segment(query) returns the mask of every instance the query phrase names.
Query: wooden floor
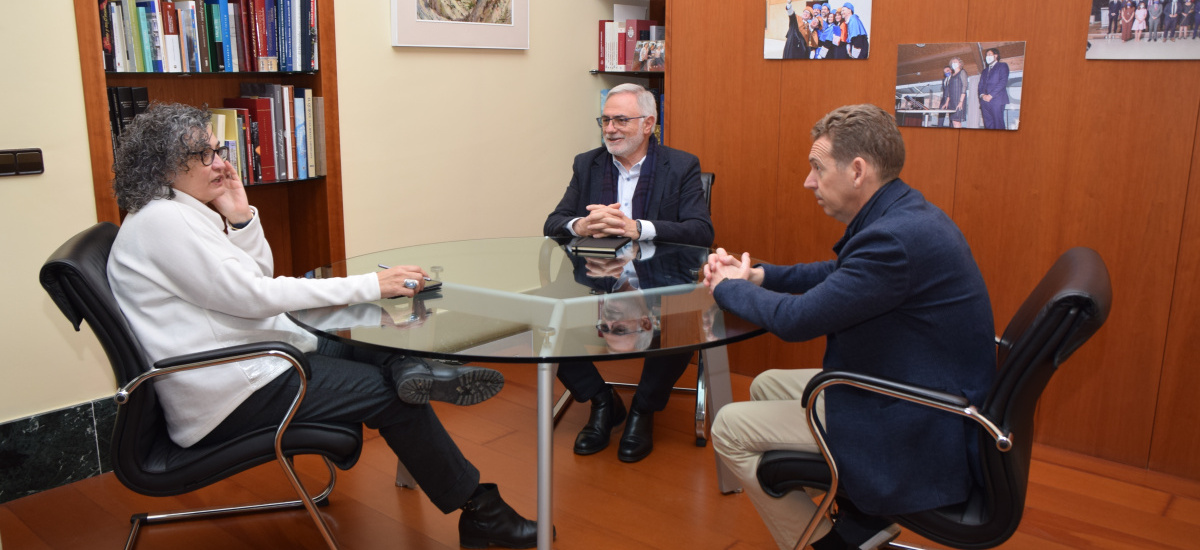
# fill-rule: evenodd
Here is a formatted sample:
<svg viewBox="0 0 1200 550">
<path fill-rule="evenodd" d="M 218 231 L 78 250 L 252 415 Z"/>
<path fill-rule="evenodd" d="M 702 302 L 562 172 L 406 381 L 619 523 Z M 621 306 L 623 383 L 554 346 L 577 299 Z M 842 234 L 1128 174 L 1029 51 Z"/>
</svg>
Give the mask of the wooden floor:
<svg viewBox="0 0 1200 550">
<path fill-rule="evenodd" d="M 656 420 L 655 452 L 642 462 L 627 465 L 617 461 L 615 445 L 596 455 L 579 458 L 570 451 L 575 434 L 587 418 L 587 406 L 574 406 L 561 423 L 555 442 L 555 502 L 558 549 L 769 549 L 775 546 L 749 501 L 741 494 L 721 495 L 716 488 L 712 447 L 696 448 L 691 430 L 691 396 L 679 394 Z M 1025 520 L 1004 549 L 1200 549 L 1200 484 L 1044 447 L 1036 448 Z M 124 489 L 111 473 L 0 505 L 0 546 L 8 550 L 119 548 L 125 542 L 130 514 L 288 497 L 289 489 L 276 465 L 266 465 L 211 487 L 176 498 L 146 498 Z M 442 515 L 421 492 L 393 487 L 395 459 L 378 435 L 371 432 L 357 467 L 339 474 L 337 489 L 323 512 L 342 548 L 454 549 L 457 545 L 457 513 Z M 437 406 L 441 418 L 468 458 L 479 467 L 485 480 L 499 483 L 503 497 L 528 518 L 535 516 L 535 376 L 531 366 L 497 366 L 507 376 L 507 387 L 496 398 L 472 407 Z M 284 512 L 145 527 L 138 542 L 141 549 L 322 548 L 319 534 L 303 512 Z M 322 486 L 324 467 L 318 460 L 298 459 L 303 481 L 311 489 Z M 636 377 L 636 363 L 626 362 L 604 367 L 609 379 L 630 380 Z M 749 378 L 734 374 L 734 400 L 748 399 Z M 906 532 L 900 541 L 940 548 Z"/>
</svg>

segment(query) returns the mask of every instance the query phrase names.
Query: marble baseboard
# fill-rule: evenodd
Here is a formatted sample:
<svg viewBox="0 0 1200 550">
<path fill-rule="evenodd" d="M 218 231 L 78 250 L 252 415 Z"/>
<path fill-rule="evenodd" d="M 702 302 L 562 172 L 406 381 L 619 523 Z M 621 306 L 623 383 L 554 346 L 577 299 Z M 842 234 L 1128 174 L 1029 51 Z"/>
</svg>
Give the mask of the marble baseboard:
<svg viewBox="0 0 1200 550">
<path fill-rule="evenodd" d="M 116 405 L 110 397 L 0 424 L 0 504 L 42 491 L 111 471 L 108 449 L 116 417 Z"/>
</svg>

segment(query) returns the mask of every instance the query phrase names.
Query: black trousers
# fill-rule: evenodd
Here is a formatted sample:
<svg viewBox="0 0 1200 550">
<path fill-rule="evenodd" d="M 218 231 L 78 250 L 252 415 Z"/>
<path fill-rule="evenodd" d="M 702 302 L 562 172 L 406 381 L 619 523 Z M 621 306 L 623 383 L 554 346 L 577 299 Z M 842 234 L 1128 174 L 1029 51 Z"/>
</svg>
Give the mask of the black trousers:
<svg viewBox="0 0 1200 550">
<path fill-rule="evenodd" d="M 480 473 L 462 454 L 429 405 L 411 405 L 400 400 L 394 387 L 390 366 L 404 359 L 404 355 L 379 352 L 322 339 L 318 351 L 308 355 L 312 373 L 304 399 L 293 421 L 316 420 L 363 424 L 377 430 L 433 503 L 446 514 L 466 504 L 479 482 Z M 297 392 L 299 375 L 290 369 L 255 392 L 203 439 L 202 443 L 222 441 L 255 429 L 276 424 L 284 417 Z"/>
<path fill-rule="evenodd" d="M 645 359 L 640 379 L 631 406 L 643 412 L 655 412 L 663 410 L 667 404 L 672 387 L 686 370 L 692 356 L 691 352 L 681 354 L 654 356 Z M 565 362 L 559 364 L 557 376 L 578 402 L 589 401 L 607 386 L 593 362 Z"/>
</svg>

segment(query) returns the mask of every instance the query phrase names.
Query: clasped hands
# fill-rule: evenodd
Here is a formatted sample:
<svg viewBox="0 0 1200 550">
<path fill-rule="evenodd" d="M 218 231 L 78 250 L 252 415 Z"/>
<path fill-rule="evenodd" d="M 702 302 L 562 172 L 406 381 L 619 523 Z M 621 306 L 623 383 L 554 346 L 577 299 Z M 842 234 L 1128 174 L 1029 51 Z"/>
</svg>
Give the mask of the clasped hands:
<svg viewBox="0 0 1200 550">
<path fill-rule="evenodd" d="M 588 237 L 626 236 L 636 240 L 640 237 L 636 221 L 630 218 L 620 211 L 619 204 L 614 203 L 609 205 L 593 204 L 586 207 L 589 212 L 586 216 L 576 220 L 573 229 L 577 235 Z"/>
<path fill-rule="evenodd" d="M 712 293 L 719 283 L 727 279 L 744 279 L 761 286 L 765 272 L 760 268 L 752 267 L 749 254 L 744 252 L 740 258 L 730 255 L 722 248 L 717 248 L 715 252 L 709 255 L 708 260 L 703 269 L 704 279 L 703 283 Z"/>
</svg>

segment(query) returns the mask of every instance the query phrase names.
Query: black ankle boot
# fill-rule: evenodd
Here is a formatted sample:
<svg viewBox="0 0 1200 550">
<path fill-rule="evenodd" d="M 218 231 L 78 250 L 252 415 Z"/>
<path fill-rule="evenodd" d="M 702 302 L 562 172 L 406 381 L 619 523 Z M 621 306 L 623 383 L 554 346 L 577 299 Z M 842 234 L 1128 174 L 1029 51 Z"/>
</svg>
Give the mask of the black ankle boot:
<svg viewBox="0 0 1200 550">
<path fill-rule="evenodd" d="M 537 544 L 536 522 L 523 518 L 501 499 L 496 484 L 480 484 L 480 490 L 463 507 L 458 526 L 461 547 L 481 550 L 493 546 L 508 548 L 534 548 Z"/>
<path fill-rule="evenodd" d="M 606 448 L 610 444 L 611 431 L 625 420 L 626 411 L 619 394 L 610 386 L 606 386 L 600 393 L 591 399 L 591 410 L 588 422 L 580 431 L 575 441 L 574 452 L 579 455 L 588 455 L 596 453 Z"/>
<path fill-rule="evenodd" d="M 504 378 L 500 372 L 488 368 L 465 366 L 454 366 L 434 361 L 430 362 L 416 357 L 407 357 L 402 361 L 391 365 L 393 381 L 399 398 L 406 403 L 422 405 L 432 400 L 446 402 L 462 406 L 473 405 L 484 401 L 496 395 L 503 388 Z"/>
<path fill-rule="evenodd" d="M 653 448 L 653 412 L 641 412 L 635 408 L 631 408 L 625 428 L 619 443 L 618 454 L 619 460 L 623 462 L 637 462 L 649 455 Z"/>
</svg>

